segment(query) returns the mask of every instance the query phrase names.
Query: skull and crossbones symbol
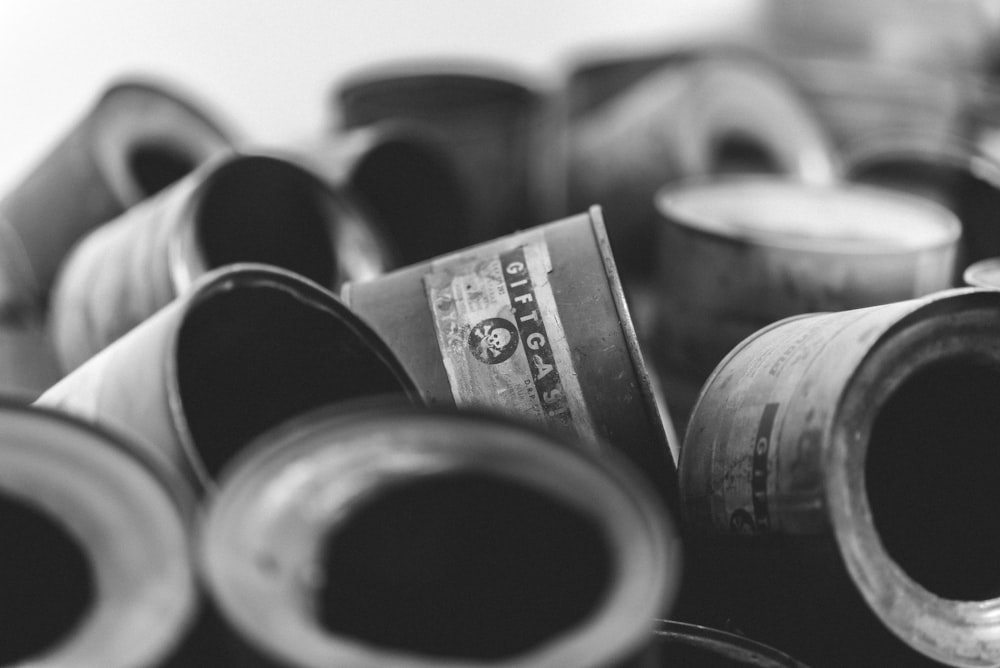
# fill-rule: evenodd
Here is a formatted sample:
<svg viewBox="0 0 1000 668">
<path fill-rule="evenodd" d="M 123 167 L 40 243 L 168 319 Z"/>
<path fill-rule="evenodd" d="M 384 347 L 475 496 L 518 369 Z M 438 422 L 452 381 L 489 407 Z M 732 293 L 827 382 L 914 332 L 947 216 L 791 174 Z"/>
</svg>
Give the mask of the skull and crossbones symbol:
<svg viewBox="0 0 1000 668">
<path fill-rule="evenodd" d="M 473 341 L 478 341 L 476 348 L 476 355 L 480 360 L 490 363 L 497 363 L 509 356 L 513 335 L 511 329 L 493 322 L 485 321 L 476 326 L 473 330 Z"/>
</svg>

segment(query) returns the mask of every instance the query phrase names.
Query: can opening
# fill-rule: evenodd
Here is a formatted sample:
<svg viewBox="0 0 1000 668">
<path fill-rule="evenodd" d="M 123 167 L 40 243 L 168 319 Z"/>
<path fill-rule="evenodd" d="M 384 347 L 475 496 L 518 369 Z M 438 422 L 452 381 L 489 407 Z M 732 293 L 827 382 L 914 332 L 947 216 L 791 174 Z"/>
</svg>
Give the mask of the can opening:
<svg viewBox="0 0 1000 668">
<path fill-rule="evenodd" d="M 670 666 L 696 666 L 700 668 L 736 668 L 750 666 L 767 666 L 772 664 L 763 662 L 759 656 L 744 651 L 745 658 L 735 658 L 727 655 L 719 650 L 693 644 L 671 641 L 673 642 L 661 642 L 657 647 L 657 665 Z M 739 649 L 730 649 L 735 654 L 740 654 Z"/>
<path fill-rule="evenodd" d="M 149 143 L 136 146 L 130 153 L 128 158 L 129 172 L 133 177 L 143 197 L 150 197 L 179 180 L 196 168 L 196 163 L 192 158 L 177 150 L 166 145 Z"/>
<path fill-rule="evenodd" d="M 87 555 L 75 539 L 51 517 L 21 500 L 0 493 L 0 534 L 5 538 L 0 555 L 0 665 L 12 665 L 38 655 L 64 640 L 81 622 L 87 612 L 95 603 L 96 583 Z"/>
<path fill-rule="evenodd" d="M 1000 596 L 1000 524 L 997 520 L 1000 496 L 997 474 L 1000 469 L 1000 447 L 996 447 L 1000 424 L 1000 365 L 982 358 L 962 357 L 938 361 L 915 372 L 889 397 L 873 422 L 865 467 L 865 485 L 874 523 L 887 553 L 908 576 L 935 595 L 951 600 L 984 600 Z"/>
<path fill-rule="evenodd" d="M 615 570 L 610 547 L 598 523 L 551 496 L 517 482 L 482 473 L 439 474 L 393 486 L 359 504 L 346 519 L 326 536 L 322 552 L 324 579 L 316 595 L 322 625 L 330 631 L 382 647 L 439 657 L 491 660 L 523 653 L 573 628 L 595 612 L 607 593 Z"/>
<path fill-rule="evenodd" d="M 748 136 L 737 133 L 730 133 L 719 140 L 713 148 L 710 173 L 716 174 L 737 173 L 755 173 L 778 174 L 782 171 L 776 158 L 768 148 L 760 142 Z"/>
<path fill-rule="evenodd" d="M 341 315 L 312 303 L 281 286 L 235 286 L 193 305 L 178 333 L 177 368 L 179 395 L 194 444 L 209 475 L 214 479 L 229 459 L 258 434 L 304 411 L 341 400 L 403 393 L 406 388 L 374 346 Z"/>
<path fill-rule="evenodd" d="M 264 157 L 243 157 L 221 166 L 211 178 L 195 217 L 198 243 L 209 269 L 240 262 L 259 262 L 291 270 L 322 285 L 330 286 L 337 272 L 329 228 L 331 214 L 323 199 L 328 194 L 311 174 L 283 161 Z"/>
<path fill-rule="evenodd" d="M 402 264 L 406 265 L 431 258 L 453 250 L 464 244 L 467 232 L 464 228 L 466 217 L 462 187 L 444 155 L 437 155 L 404 140 L 391 140 L 375 148 L 361 161 L 351 179 L 351 184 L 389 233 Z"/>
</svg>

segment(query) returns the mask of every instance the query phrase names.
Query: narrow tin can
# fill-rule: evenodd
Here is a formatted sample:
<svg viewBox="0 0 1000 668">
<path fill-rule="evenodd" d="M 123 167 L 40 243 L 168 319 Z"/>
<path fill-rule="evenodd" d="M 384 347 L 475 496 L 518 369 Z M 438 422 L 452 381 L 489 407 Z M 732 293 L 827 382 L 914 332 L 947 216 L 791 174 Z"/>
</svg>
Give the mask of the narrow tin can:
<svg viewBox="0 0 1000 668">
<path fill-rule="evenodd" d="M 599 456 L 515 421 L 466 412 L 381 407 L 358 411 L 323 409 L 301 416 L 259 437 L 227 472 L 206 511 L 199 556 L 209 594 L 244 647 L 238 665 L 310 668 L 329 666 L 424 668 L 458 664 L 529 668 L 638 668 L 648 666 L 652 619 L 670 607 L 679 577 L 679 547 L 672 525 L 652 489 L 622 459 Z"/>
<path fill-rule="evenodd" d="M 999 424 L 993 409 L 1000 398 L 1000 294 L 993 290 L 957 289 L 913 300 L 835 313 L 797 316 L 765 328 L 736 347 L 710 377 L 692 414 L 679 460 L 683 512 L 691 529 L 721 535 L 832 537 L 850 581 L 884 626 L 915 651 L 951 666 L 984 666 L 1000 662 L 1000 567 L 1000 537 L 991 511 L 998 500 L 994 476 L 1000 461 L 994 443 Z M 816 571 L 808 576 L 820 582 L 831 574 Z"/>
<path fill-rule="evenodd" d="M 657 405 L 620 284 L 599 208 L 386 274 L 369 282 L 347 282 L 341 292 L 346 303 L 381 335 L 413 378 L 423 398 L 431 405 L 486 408 L 519 417 L 586 444 L 609 443 L 637 464 L 669 500 L 675 495 L 675 469 L 665 434 L 669 417 Z"/>
<path fill-rule="evenodd" d="M 413 384 L 382 340 L 328 290 L 292 272 L 268 265 L 235 264 L 209 272 L 177 298 L 62 379 L 40 397 L 36 403 L 60 408 L 85 419 L 109 425 L 132 435 L 137 445 L 168 462 L 172 473 L 205 489 L 238 449 L 259 432 L 295 414 L 326 403 L 381 394 L 415 396 Z"/>
</svg>

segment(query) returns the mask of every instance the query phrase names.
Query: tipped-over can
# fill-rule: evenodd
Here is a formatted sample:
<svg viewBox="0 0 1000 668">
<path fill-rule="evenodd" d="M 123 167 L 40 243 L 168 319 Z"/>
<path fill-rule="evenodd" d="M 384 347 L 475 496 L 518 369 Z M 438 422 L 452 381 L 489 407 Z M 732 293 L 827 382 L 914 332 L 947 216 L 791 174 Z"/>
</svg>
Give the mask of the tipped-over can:
<svg viewBox="0 0 1000 668">
<path fill-rule="evenodd" d="M 883 626 L 916 652 L 951 666 L 985 666 L 1000 663 L 1000 537 L 994 511 L 1000 499 L 996 478 L 1000 465 L 998 404 L 1000 397 L 1000 292 L 968 288 L 940 292 L 925 298 L 829 314 L 804 315 L 778 322 L 745 340 L 720 364 L 706 384 L 690 420 L 679 462 L 683 514 L 691 530 L 725 536 L 751 534 L 774 546 L 785 536 L 789 553 L 797 553 L 791 538 L 831 536 L 838 559 L 828 561 L 856 590 Z M 848 626 L 860 618 L 851 614 L 811 650 L 830 653 L 851 643 Z M 837 576 L 816 570 L 772 590 L 806 591 Z M 828 620 L 844 594 L 843 588 L 818 607 L 812 598 L 799 603 L 803 616 L 812 609 Z M 758 600 L 751 615 L 762 618 L 779 611 Z M 753 569 L 745 565 L 740 581 L 753 585 Z M 820 635 L 825 627 L 818 623 L 808 632 Z M 808 561 L 799 550 L 797 570 Z"/>
<path fill-rule="evenodd" d="M 39 398 L 38 404 L 58 407 L 89 420 L 107 424 L 133 435 L 136 444 L 167 460 L 173 473 L 204 487 L 210 486 L 219 469 L 256 434 L 300 412 L 336 401 L 386 394 L 415 396 L 414 385 L 382 340 L 332 293 L 300 275 L 269 265 L 235 264 L 207 273 L 182 295 L 62 379 Z"/>
<path fill-rule="evenodd" d="M 346 283 L 342 292 L 345 302 L 380 334 L 410 374 L 425 401 L 432 405 L 475 407 L 507 413 L 538 424 L 585 444 L 609 443 L 633 461 L 669 499 L 674 499 L 676 480 L 664 425 L 670 417 L 658 408 L 620 284 L 599 207 L 590 211 L 395 271 L 368 282 Z"/>
<path fill-rule="evenodd" d="M 332 666 L 378 668 L 480 665 L 527 668 L 637 668 L 647 665 L 654 617 L 670 607 L 679 578 L 679 547 L 670 521 L 652 489 L 621 459 L 599 456 L 514 421 L 472 413 L 383 408 L 366 411 L 322 410 L 301 416 L 261 436 L 225 472 L 205 514 L 198 560 L 210 596 L 242 647 L 231 665 L 309 668 Z"/>
<path fill-rule="evenodd" d="M 0 664 L 40 667 L 117 668 L 187 665 L 179 657 L 197 619 L 199 598 L 191 556 L 190 532 L 196 506 L 191 488 L 166 478 L 158 461 L 137 456 L 132 447 L 119 436 L 55 411 L 14 405 L 3 399 L 0 403 L 0 529 L 6 539 L 0 557 L 0 625 L 2 629 Z"/>
<path fill-rule="evenodd" d="M 89 234 L 69 255 L 54 287 L 49 327 L 56 352 L 65 372 L 73 369 L 181 294 L 200 276 L 213 269 L 241 262 L 263 263 L 287 269 L 328 288 L 337 290 L 344 281 L 370 279 L 386 270 L 392 264 L 382 236 L 344 196 L 303 165 L 276 155 L 227 153 L 212 160 L 158 196 L 135 207 Z"/>
<path fill-rule="evenodd" d="M 232 146 L 232 134 L 185 95 L 157 82 L 145 79 L 124 79 L 109 86 L 93 107 L 20 183 L 0 200 L 0 308 L 43 308 L 57 271 L 72 245 L 89 231 L 184 176 L 209 157 Z"/>
</svg>

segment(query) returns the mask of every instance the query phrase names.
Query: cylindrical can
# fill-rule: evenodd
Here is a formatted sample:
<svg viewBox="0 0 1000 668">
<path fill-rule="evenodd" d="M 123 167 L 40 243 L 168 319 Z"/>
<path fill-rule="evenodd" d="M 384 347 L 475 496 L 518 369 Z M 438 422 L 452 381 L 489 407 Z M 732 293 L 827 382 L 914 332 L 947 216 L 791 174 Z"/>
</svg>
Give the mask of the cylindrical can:
<svg viewBox="0 0 1000 668">
<path fill-rule="evenodd" d="M 106 221 L 185 175 L 211 156 L 232 146 L 233 134 L 194 103 L 191 97 L 157 81 L 126 78 L 109 86 L 94 106 L 18 185 L 0 199 L 0 252 L 2 271 L 0 303 L 4 309 L 14 306 L 42 307 L 64 256 L 76 241 L 94 227 Z"/>
<path fill-rule="evenodd" d="M 679 578 L 679 548 L 670 520 L 650 487 L 621 459 L 596 455 L 515 421 L 475 413 L 385 408 L 366 412 L 321 410 L 302 416 L 260 437 L 227 471 L 205 513 L 199 553 L 201 571 L 212 599 L 256 662 L 242 658 L 232 664 L 308 668 L 343 666 L 380 668 L 467 665 L 598 668 L 645 666 L 654 617 L 670 606 Z"/>
<path fill-rule="evenodd" d="M 303 151 L 326 179 L 356 200 L 383 230 L 392 248 L 391 257 L 403 266 L 460 248 L 466 235 L 469 206 L 466 190 L 454 159 L 417 124 L 403 122 L 383 122 L 325 136 Z"/>
<path fill-rule="evenodd" d="M 759 668 L 807 668 L 804 664 L 780 650 L 741 635 L 719 629 L 673 620 L 657 620 L 654 632 L 660 664 L 665 668 L 669 666 L 680 666 L 722 668 L 754 667 Z"/>
<path fill-rule="evenodd" d="M 55 668 L 67 665 L 82 668 L 128 668 L 138 666 L 170 666 L 189 638 L 198 614 L 199 598 L 191 556 L 190 532 L 195 512 L 194 496 L 190 488 L 164 477 L 159 462 L 138 457 L 120 437 L 55 411 L 16 405 L 2 399 L 0 403 L 0 527 L 6 540 L 0 558 L 0 622 L 3 630 L 0 663 Z"/>
<path fill-rule="evenodd" d="M 706 55 L 683 65 L 668 65 L 640 80 L 611 102 L 573 123 L 568 141 L 569 203 L 573 210 L 596 203 L 604 207 L 615 252 L 625 273 L 647 275 L 655 264 L 653 244 L 656 214 L 653 195 L 666 183 L 680 178 L 729 170 L 779 172 L 813 183 L 832 183 L 840 170 L 824 129 L 787 81 L 763 60 Z M 737 167 L 726 164 L 734 157 Z"/>
<path fill-rule="evenodd" d="M 845 155 L 845 177 L 850 180 L 898 189 L 935 200 L 955 212 L 962 225 L 962 256 L 959 269 L 970 263 L 1000 254 L 1000 162 L 961 137 L 931 138 L 911 132 L 903 131 L 866 138 Z"/>
<path fill-rule="evenodd" d="M 1000 258 L 994 257 L 984 259 L 970 265 L 963 271 L 963 278 L 966 285 L 973 287 L 996 289 L 1000 289 Z"/>
<path fill-rule="evenodd" d="M 1000 453 L 993 445 L 1000 426 L 995 407 L 1000 397 L 1000 292 L 967 288 L 940 292 L 929 297 L 836 313 L 798 316 L 774 324 L 744 341 L 720 364 L 706 384 L 689 422 L 680 458 L 682 508 L 690 528 L 722 535 L 753 533 L 779 540 L 781 536 L 832 536 L 850 581 L 885 627 L 916 651 L 953 667 L 997 665 L 1000 658 L 1000 537 L 992 510 L 1000 499 L 995 479 Z M 816 571 L 808 578 L 821 582 L 830 576 Z M 845 633 L 839 629 L 829 642 L 841 642 Z"/>
<path fill-rule="evenodd" d="M 133 435 L 136 442 L 168 460 L 174 473 L 192 479 L 201 487 L 209 486 L 221 467 L 250 439 L 278 422 L 313 407 L 342 400 L 382 394 L 416 394 L 411 380 L 379 337 L 329 291 L 299 275 L 268 265 L 236 264 L 206 274 L 179 297 L 54 385 L 38 399 L 38 404 L 54 406 L 93 421 L 110 424 Z"/>
<path fill-rule="evenodd" d="M 812 185 L 777 177 L 749 176 L 705 179 L 666 186 L 657 194 L 660 303 L 654 356 L 662 367 L 681 370 L 703 381 L 723 357 L 743 339 L 772 322 L 800 313 L 857 308 L 922 296 L 952 286 L 961 227 L 954 214 L 933 202 L 888 189 L 856 184 Z"/>
<path fill-rule="evenodd" d="M 333 114 L 341 128 L 350 129 L 384 121 L 403 121 L 417 125 L 452 159 L 458 170 L 470 211 L 463 235 L 453 247 L 458 248 L 548 220 L 544 216 L 556 205 L 549 200 L 559 200 L 562 173 L 552 162 L 560 152 L 547 150 L 558 135 L 552 125 L 562 120 L 547 82 L 500 64 L 471 61 L 442 61 L 428 60 L 419 62 L 385 63 L 355 73 L 336 85 L 332 98 Z"/>
<path fill-rule="evenodd" d="M 312 171 L 285 157 L 228 153 L 210 161 L 166 191 L 93 231 L 70 253 L 54 287 L 49 328 L 63 371 L 70 371 L 182 293 L 199 276 L 212 269 L 239 262 L 260 262 L 288 269 L 330 289 L 338 289 L 344 281 L 368 279 L 385 271 L 391 263 L 384 240 L 350 202 Z"/>
<path fill-rule="evenodd" d="M 395 271 L 371 281 L 344 284 L 344 301 L 379 333 L 399 358 L 428 404 L 490 409 L 516 415 L 584 443 L 608 442 L 639 466 L 672 503 L 675 492 L 675 469 L 663 427 L 669 416 L 658 409 L 620 283 L 598 206 L 587 212 Z"/>
</svg>

